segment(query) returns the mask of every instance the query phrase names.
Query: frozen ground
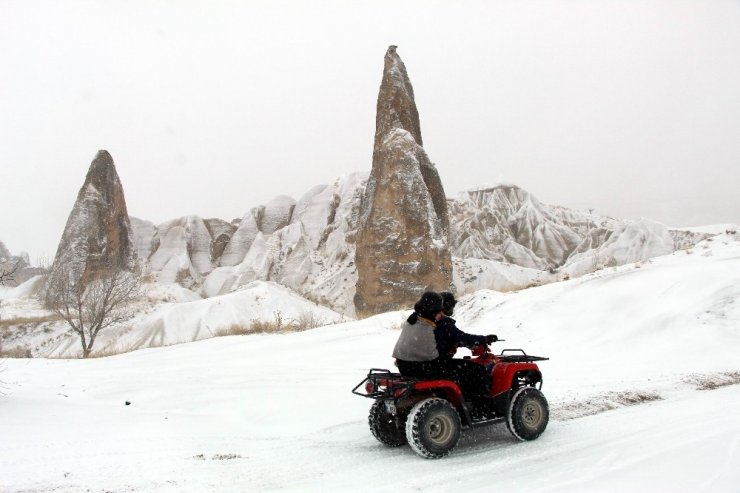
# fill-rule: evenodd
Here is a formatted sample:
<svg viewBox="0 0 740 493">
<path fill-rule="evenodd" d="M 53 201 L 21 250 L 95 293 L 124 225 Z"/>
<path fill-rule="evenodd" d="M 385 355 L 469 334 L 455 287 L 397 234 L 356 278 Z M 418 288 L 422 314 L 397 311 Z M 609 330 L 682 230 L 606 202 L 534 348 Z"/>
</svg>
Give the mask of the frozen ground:
<svg viewBox="0 0 740 493">
<path fill-rule="evenodd" d="M 0 491 L 70 492 L 289 491 L 509 491 L 560 492 L 690 491 L 737 492 L 740 477 L 740 384 L 740 353 L 740 245 L 733 235 L 720 235 L 692 250 L 570 281 L 508 294 L 482 291 L 464 299 L 458 317 L 463 328 L 476 333 L 496 333 L 507 340 L 497 347 L 518 347 L 553 358 L 541 364 L 552 415 L 548 429 L 536 442 L 519 443 L 500 425 L 466 432 L 453 455 L 437 461 L 420 459 L 407 447 L 387 449 L 372 438 L 365 423 L 370 401 L 349 393 L 370 367 L 391 367 L 390 354 L 403 313 L 391 313 L 360 321 L 291 334 L 225 337 L 90 360 L 5 360 L 4 397 L 0 397 Z"/>
</svg>

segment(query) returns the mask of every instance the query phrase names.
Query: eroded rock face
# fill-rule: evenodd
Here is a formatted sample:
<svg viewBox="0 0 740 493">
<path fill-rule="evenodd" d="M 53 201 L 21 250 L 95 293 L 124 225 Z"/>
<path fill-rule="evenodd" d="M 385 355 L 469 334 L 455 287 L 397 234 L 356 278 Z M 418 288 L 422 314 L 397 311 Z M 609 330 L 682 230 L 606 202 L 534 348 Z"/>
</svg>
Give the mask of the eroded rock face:
<svg viewBox="0 0 740 493">
<path fill-rule="evenodd" d="M 455 257 L 486 259 L 519 265 L 523 267 L 541 270 L 553 269 L 564 265 L 572 254 L 600 247 L 609 237 L 619 221 L 561 207 L 549 206 L 540 202 L 529 192 L 513 185 L 501 185 L 494 187 L 464 192 L 455 200 L 450 200 L 450 214 L 452 226 L 452 250 Z"/>
<path fill-rule="evenodd" d="M 137 257 L 135 244 L 122 186 L 111 155 L 106 150 L 100 150 L 93 160 L 69 217 L 60 241 L 50 273 L 48 286 L 60 275 L 67 274 L 73 282 L 80 280 L 84 284 L 115 269 L 132 270 L 135 266 Z"/>
<path fill-rule="evenodd" d="M 253 208 L 242 220 L 239 228 L 224 251 L 219 267 L 209 274 L 202 287 L 201 294 L 207 297 L 226 294 L 258 280 L 277 282 L 322 305 L 333 306 L 347 315 L 354 315 L 352 300 L 355 292 L 354 242 L 359 216 L 360 199 L 365 188 L 366 174 L 356 173 L 338 178 L 333 184 L 313 187 L 297 201 L 280 196 L 267 205 Z M 290 222 L 276 230 L 270 224 L 284 222 L 290 209 Z M 271 217 L 278 220 L 265 221 Z"/>
<path fill-rule="evenodd" d="M 357 314 L 362 316 L 411 306 L 425 289 L 448 290 L 452 280 L 452 265 L 448 239 L 449 227 L 446 199 L 438 173 L 423 148 L 418 112 L 415 104 L 413 90 L 404 65 L 397 53 L 394 45 L 386 52 L 383 77 L 378 97 L 372 169 L 362 200 L 356 247 L 357 284 L 354 302 Z"/>
</svg>

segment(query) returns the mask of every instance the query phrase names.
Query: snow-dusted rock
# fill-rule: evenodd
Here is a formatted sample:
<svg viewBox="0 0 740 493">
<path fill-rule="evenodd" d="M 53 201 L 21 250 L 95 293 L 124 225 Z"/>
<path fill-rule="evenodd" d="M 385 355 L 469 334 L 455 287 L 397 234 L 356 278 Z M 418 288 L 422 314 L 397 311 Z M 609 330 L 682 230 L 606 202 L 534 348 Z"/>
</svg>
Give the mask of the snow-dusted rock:
<svg viewBox="0 0 740 493">
<path fill-rule="evenodd" d="M 254 209 L 243 216 L 238 227 L 226 245 L 221 256 L 220 261 L 220 266 L 235 266 L 242 262 L 250 248 L 259 231 L 257 220 L 258 209 Z"/>
<path fill-rule="evenodd" d="M 197 274 L 194 269 L 187 250 L 188 242 L 188 232 L 184 226 L 172 222 L 176 224 L 168 224 L 157 233 L 159 242 L 159 246 L 148 262 L 151 271 L 157 274 L 157 280 L 163 284 L 178 282 L 186 287 L 190 287 L 197 282 Z"/>
<path fill-rule="evenodd" d="M 133 269 L 137 258 L 133 233 L 127 211 L 123 189 L 111 156 L 106 150 L 100 150 L 93 160 L 69 217 L 59 244 L 49 277 L 49 286 L 53 285 L 54 280 L 61 275 L 67 275 L 74 280 L 80 280 L 84 283 L 103 272 L 118 268 Z"/>
<path fill-rule="evenodd" d="M 354 316 L 354 299 L 358 277 L 354 260 L 361 202 L 368 176 L 364 172 L 339 177 L 333 184 L 315 186 L 295 202 L 289 224 L 268 235 L 259 230 L 258 219 L 267 206 L 255 207 L 245 215 L 236 231 L 234 224 L 212 219 L 203 221 L 210 235 L 212 265 L 221 265 L 209 272 L 197 272 L 193 251 L 199 251 L 202 262 L 206 245 L 194 249 L 188 228 L 201 220 L 183 218 L 160 225 L 157 234 L 148 241 L 156 243 L 155 254 L 150 258 L 149 268 L 161 282 L 178 282 L 207 298 L 227 294 L 257 280 L 277 282 L 306 297 L 347 315 Z M 454 286 L 458 293 L 468 293 L 478 289 L 514 290 L 584 274 L 604 267 L 639 261 L 668 250 L 669 242 L 663 231 L 644 234 L 660 237 L 646 242 L 648 247 L 623 247 L 631 242 L 643 242 L 633 223 L 542 203 L 526 191 L 512 185 L 470 191 L 448 201 L 454 250 Z M 707 234 L 671 231 L 673 249 L 690 247 Z M 215 256 L 214 243 L 231 235 L 220 259 Z M 134 221 L 137 245 L 144 245 L 138 237 L 143 228 Z M 291 200 L 277 199 L 271 203 L 291 204 Z M 185 229 L 170 233 L 174 225 Z"/>
<path fill-rule="evenodd" d="M 571 254 L 581 248 L 596 248 L 608 238 L 606 231 L 614 228 L 618 221 L 560 207 L 549 206 L 540 202 L 530 193 L 511 184 L 461 193 L 457 200 L 450 202 L 453 254 L 460 258 L 476 258 L 503 261 L 534 269 L 545 270 L 563 265 Z"/>
<path fill-rule="evenodd" d="M 354 270 L 354 237 L 357 226 L 360 199 L 366 178 L 362 173 L 356 173 L 338 178 L 332 185 L 320 185 L 312 188 L 295 203 L 289 224 L 269 234 L 258 230 L 256 221 L 252 212 L 246 215 L 221 259 L 221 267 L 214 270 L 205 280 L 200 292 L 207 297 L 225 294 L 257 280 L 277 282 L 289 287 L 302 295 L 350 315 L 354 313 L 352 307 L 356 278 Z M 225 260 L 227 254 L 235 253 L 229 260 Z M 234 260 L 240 257 L 240 262 L 230 265 Z M 292 203 L 282 199 L 273 202 Z M 271 209 L 258 207 L 252 211 Z M 247 249 L 242 253 L 237 253 L 239 249 Z"/>
<path fill-rule="evenodd" d="M 394 46 L 390 46 L 385 56 L 383 77 L 378 97 L 372 170 L 362 199 L 360 221 L 357 231 L 355 259 L 357 270 L 355 309 L 361 316 L 411 306 L 425 289 L 448 290 L 452 281 L 452 266 L 449 245 L 449 222 L 445 195 L 438 173 L 423 148 L 418 112 L 415 104 L 413 90 L 404 65 Z"/>
<path fill-rule="evenodd" d="M 263 234 L 268 235 L 273 233 L 289 224 L 292 216 L 295 205 L 295 200 L 291 197 L 285 195 L 281 195 L 270 201 L 261 211 L 259 222 L 259 229 Z"/>
<path fill-rule="evenodd" d="M 368 178 L 367 173 L 353 173 L 339 178 L 332 184 L 314 186 L 296 201 L 282 196 L 272 200 L 269 206 L 255 206 L 236 224 L 217 219 L 181 218 L 155 227 L 144 221 L 132 220 L 137 249 L 141 258 L 151 249 L 148 268 L 161 283 L 179 283 L 206 297 L 225 295 L 255 281 L 271 281 L 285 285 L 301 295 L 349 316 L 355 316 L 354 299 L 358 277 L 355 263 L 356 241 L 362 200 Z M 661 238 L 645 242 L 649 247 L 623 246 L 642 241 L 634 223 L 542 203 L 528 192 L 512 184 L 470 191 L 448 201 L 454 265 L 453 284 L 458 293 L 468 293 L 478 289 L 514 290 L 584 274 L 604 267 L 639 261 L 668 250 L 669 243 L 663 231 L 644 234 Z M 704 233 L 669 230 L 674 249 L 691 247 L 708 235 Z M 268 216 L 284 218 L 270 224 L 283 223 L 291 207 L 290 222 L 270 233 L 259 230 L 266 211 L 283 211 L 282 215 L 272 212 Z M 210 272 L 206 252 L 210 251 Z"/>
<path fill-rule="evenodd" d="M 159 281 L 165 283 L 178 282 L 186 287 L 190 287 L 201 282 L 203 277 L 209 274 L 213 269 L 214 263 L 211 257 L 213 239 L 203 219 L 197 216 L 188 216 L 164 223 L 158 226 L 153 242 L 157 246 L 149 261 L 150 271 L 156 274 Z"/>
<path fill-rule="evenodd" d="M 215 260 L 221 257 L 226 246 L 229 242 L 237 227 L 233 224 L 221 219 L 212 218 L 204 220 L 206 228 L 207 228 L 211 238 L 211 259 Z"/>
<path fill-rule="evenodd" d="M 130 217 L 130 222 L 136 250 L 138 258 L 146 262 L 157 247 L 155 240 L 157 233 L 157 227 L 151 222 L 134 217 Z"/>
<path fill-rule="evenodd" d="M 645 219 L 637 221 L 625 223 L 612 233 L 607 241 L 597 248 L 574 255 L 561 270 L 567 273 L 571 277 L 577 277 L 600 269 L 644 261 L 650 258 L 669 254 L 674 251 L 674 240 L 665 225 Z"/>
</svg>

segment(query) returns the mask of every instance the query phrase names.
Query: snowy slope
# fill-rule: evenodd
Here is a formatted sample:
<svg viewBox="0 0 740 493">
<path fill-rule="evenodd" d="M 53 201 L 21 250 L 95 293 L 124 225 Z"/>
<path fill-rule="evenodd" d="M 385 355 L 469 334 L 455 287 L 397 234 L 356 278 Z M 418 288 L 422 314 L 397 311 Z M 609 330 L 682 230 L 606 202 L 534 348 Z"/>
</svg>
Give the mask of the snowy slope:
<svg viewBox="0 0 740 493">
<path fill-rule="evenodd" d="M 506 294 L 482 291 L 463 299 L 458 316 L 461 327 L 473 333 L 496 333 L 507 340 L 497 347 L 520 347 L 552 358 L 541 364 L 552 416 L 548 430 L 535 442 L 517 443 L 502 425 L 465 433 L 453 455 L 438 461 L 422 460 L 407 447 L 388 449 L 376 442 L 367 429 L 366 417 L 370 402 L 349 392 L 370 367 L 389 367 L 398 324 L 407 313 L 395 312 L 355 322 L 286 335 L 233 336 L 91 360 L 6 360 L 3 375 L 5 397 L 0 398 L 0 434 L 7 445 L 0 448 L 0 491 L 132 491 L 136 492 L 225 491 L 501 491 L 556 492 L 691 491 L 735 492 L 740 481 L 740 414 L 740 384 L 709 390 L 712 383 L 740 383 L 740 243 L 735 235 L 722 235 L 691 250 L 658 258 L 649 263 L 612 268 L 573 280 Z M 649 402 L 624 406 L 636 394 Z"/>
<path fill-rule="evenodd" d="M 95 343 L 93 355 L 117 353 L 150 347 L 157 347 L 195 341 L 220 335 L 231 329 L 248 330 L 256 323 L 276 323 L 278 319 L 286 326 L 292 323 L 309 323 L 313 326 L 343 321 L 342 315 L 305 299 L 283 286 L 271 282 L 255 281 L 229 294 L 202 300 L 196 294 L 175 284 L 147 286 L 147 297 L 137 303 L 135 317 L 121 324 L 112 326 L 101 332 Z M 80 343 L 64 321 L 49 321 L 37 325 L 25 324 L 14 326 L 13 332 L 4 334 L 4 349 L 18 348 L 24 351 L 28 348 L 34 357 L 79 357 Z M 14 289 L 0 289 L 0 301 L 4 297 L 2 318 L 25 317 L 44 317 L 49 315 L 36 300 L 25 297 L 27 286 L 32 287 L 33 280 Z"/>
</svg>

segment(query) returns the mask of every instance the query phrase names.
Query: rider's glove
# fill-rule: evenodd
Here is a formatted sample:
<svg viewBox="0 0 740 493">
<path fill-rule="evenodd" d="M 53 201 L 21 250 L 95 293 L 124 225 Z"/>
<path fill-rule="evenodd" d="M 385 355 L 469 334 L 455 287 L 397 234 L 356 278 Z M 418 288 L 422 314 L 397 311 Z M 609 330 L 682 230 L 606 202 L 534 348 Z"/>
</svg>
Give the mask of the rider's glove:
<svg viewBox="0 0 740 493">
<path fill-rule="evenodd" d="M 491 344 L 497 341 L 498 341 L 498 337 L 494 334 L 492 334 L 486 336 L 486 342 L 487 344 Z"/>
</svg>

